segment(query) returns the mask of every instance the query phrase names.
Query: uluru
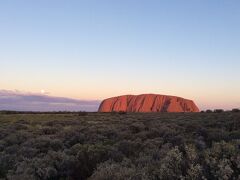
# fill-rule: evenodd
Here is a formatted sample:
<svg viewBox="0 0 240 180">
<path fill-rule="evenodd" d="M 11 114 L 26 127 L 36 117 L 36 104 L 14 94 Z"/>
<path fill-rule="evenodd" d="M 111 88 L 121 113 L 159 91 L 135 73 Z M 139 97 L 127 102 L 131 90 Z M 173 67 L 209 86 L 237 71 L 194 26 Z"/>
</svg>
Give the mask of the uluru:
<svg viewBox="0 0 240 180">
<path fill-rule="evenodd" d="M 188 99 L 185 99 L 181 97 L 165 95 L 153 94 L 143 94 L 139 95 L 126 95 L 114 97 L 103 100 L 99 107 L 99 112 L 199 112 L 199 109 L 193 101 Z"/>
</svg>

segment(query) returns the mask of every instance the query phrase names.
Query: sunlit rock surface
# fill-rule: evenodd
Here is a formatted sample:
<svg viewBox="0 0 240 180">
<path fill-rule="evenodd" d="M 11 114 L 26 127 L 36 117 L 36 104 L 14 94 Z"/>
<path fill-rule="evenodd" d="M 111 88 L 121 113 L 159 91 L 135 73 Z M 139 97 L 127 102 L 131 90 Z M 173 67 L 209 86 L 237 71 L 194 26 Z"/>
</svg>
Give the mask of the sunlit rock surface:
<svg viewBox="0 0 240 180">
<path fill-rule="evenodd" d="M 141 95 L 125 95 L 106 99 L 101 103 L 99 108 L 99 112 L 118 112 L 122 111 L 127 112 L 199 112 L 199 110 L 195 103 L 191 100 L 185 99 L 180 97 L 163 95 L 151 94 L 143 94 Z"/>
</svg>

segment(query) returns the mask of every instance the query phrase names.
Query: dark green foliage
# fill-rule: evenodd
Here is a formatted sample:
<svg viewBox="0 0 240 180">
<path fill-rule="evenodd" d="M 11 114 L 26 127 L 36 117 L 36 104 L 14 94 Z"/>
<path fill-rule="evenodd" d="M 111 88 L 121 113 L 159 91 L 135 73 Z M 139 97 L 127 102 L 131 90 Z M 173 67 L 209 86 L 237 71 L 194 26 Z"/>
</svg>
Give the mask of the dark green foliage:
<svg viewBox="0 0 240 180">
<path fill-rule="evenodd" d="M 207 112 L 205 113 L 212 113 L 213 111 L 209 109 L 205 111 Z"/>
<path fill-rule="evenodd" d="M 78 115 L 81 116 L 85 116 L 89 113 L 82 111 L 84 112 L 79 112 Z"/>
<path fill-rule="evenodd" d="M 221 113 L 225 111 L 222 109 L 215 109 L 214 112 L 217 113 Z"/>
<path fill-rule="evenodd" d="M 236 109 L 232 109 L 232 112 L 240 112 L 240 109 L 234 108 Z"/>
<path fill-rule="evenodd" d="M 240 113 L 235 110 L 231 112 L 211 113 L 116 113 L 87 113 L 83 112 L 69 113 L 42 113 L 38 114 L 29 112 L 25 114 L 21 113 L 5 112 L 0 114 L 0 179 L 39 179 L 53 180 L 64 179 L 119 180 L 132 179 L 136 180 L 181 179 L 191 180 L 210 179 L 240 179 Z"/>
<path fill-rule="evenodd" d="M 119 111 L 119 114 L 122 115 L 127 114 L 127 112 L 125 111 Z"/>
</svg>

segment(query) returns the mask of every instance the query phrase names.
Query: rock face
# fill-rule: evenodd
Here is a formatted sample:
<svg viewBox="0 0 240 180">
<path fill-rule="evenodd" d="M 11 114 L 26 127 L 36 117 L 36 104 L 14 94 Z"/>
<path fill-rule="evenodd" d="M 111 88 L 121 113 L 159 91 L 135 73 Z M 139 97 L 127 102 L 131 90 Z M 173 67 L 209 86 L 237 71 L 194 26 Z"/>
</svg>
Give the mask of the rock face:
<svg viewBox="0 0 240 180">
<path fill-rule="evenodd" d="M 102 104 L 101 102 L 98 112 L 118 112 L 122 111 L 127 112 L 199 112 L 198 108 L 192 100 L 185 99 L 180 97 L 152 94 L 144 94 L 140 95 L 127 95 L 115 97 L 103 100 Z"/>
</svg>

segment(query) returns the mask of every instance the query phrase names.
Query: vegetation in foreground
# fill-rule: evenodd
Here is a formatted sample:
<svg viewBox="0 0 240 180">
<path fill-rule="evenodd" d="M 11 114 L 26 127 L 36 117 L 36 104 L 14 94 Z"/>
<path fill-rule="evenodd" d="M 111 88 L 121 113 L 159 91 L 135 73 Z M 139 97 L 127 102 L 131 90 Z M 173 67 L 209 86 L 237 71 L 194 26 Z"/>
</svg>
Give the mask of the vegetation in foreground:
<svg viewBox="0 0 240 180">
<path fill-rule="evenodd" d="M 109 113 L 39 114 L 8 114 L 4 113 L 0 114 L 0 178 L 5 179 L 78 179 L 115 180 L 132 179 L 136 180 L 149 179 L 240 179 L 240 112 L 222 112 L 220 113 L 151 113 L 141 114 Z"/>
</svg>

